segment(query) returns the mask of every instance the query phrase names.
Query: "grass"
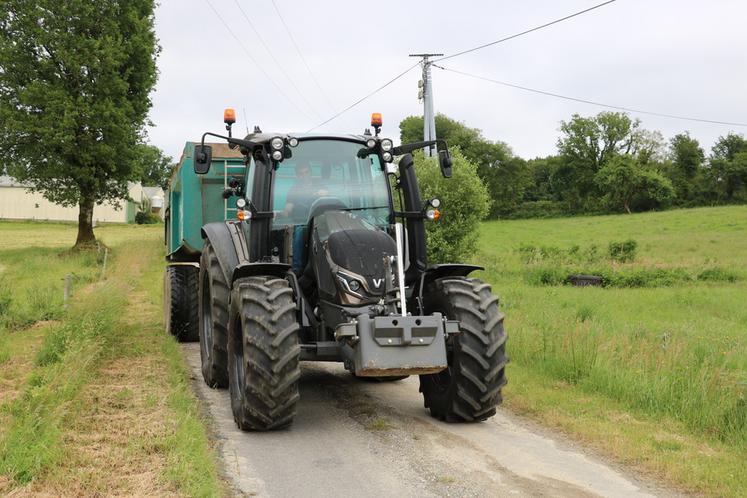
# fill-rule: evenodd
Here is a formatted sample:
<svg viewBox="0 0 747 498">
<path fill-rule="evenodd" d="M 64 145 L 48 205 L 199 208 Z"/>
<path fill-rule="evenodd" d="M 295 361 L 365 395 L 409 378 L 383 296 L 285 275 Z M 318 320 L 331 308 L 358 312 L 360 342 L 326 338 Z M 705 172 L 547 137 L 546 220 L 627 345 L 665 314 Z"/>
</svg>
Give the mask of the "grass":
<svg viewBox="0 0 747 498">
<path fill-rule="evenodd" d="M 747 493 L 747 479 L 741 463 L 747 459 L 747 285 L 744 257 L 747 252 L 747 206 L 682 210 L 624 216 L 488 222 L 482 226 L 480 255 L 475 259 L 489 269 L 485 277 L 501 297 L 509 332 L 510 382 L 506 395 L 507 403 L 586 440 L 595 441 L 626 462 L 634 455 L 636 464 L 688 489 L 712 495 L 743 496 Z M 607 419 L 614 410 L 642 423 L 635 429 L 616 427 L 619 443 L 609 444 L 608 434 L 617 425 Z M 569 287 L 567 275 L 589 272 L 603 277 L 605 287 Z M 563 386 L 551 402 L 542 401 L 549 395 L 548 386 Z M 656 435 L 661 423 L 670 428 L 667 437 Z M 698 453 L 697 447 L 712 448 Z"/>
<path fill-rule="evenodd" d="M 0 362 L 5 358 L 0 379 L 0 495 L 11 490 L 32 494 L 88 494 L 217 496 L 224 494 L 205 429 L 178 346 L 172 338 L 165 335 L 161 323 L 162 248 L 159 227 L 104 226 L 97 233 L 111 249 L 107 280 L 98 282 L 101 273 L 100 258 L 96 255 L 67 252 L 75 237 L 74 225 L 35 223 L 0 223 L 0 278 L 12 284 L 11 302 L 0 319 Z M 68 272 L 78 276 L 69 310 L 61 307 L 61 277 Z M 46 285 L 52 289 L 34 308 L 15 296 L 41 294 Z M 44 247 L 23 247 L 23 241 Z"/>
</svg>

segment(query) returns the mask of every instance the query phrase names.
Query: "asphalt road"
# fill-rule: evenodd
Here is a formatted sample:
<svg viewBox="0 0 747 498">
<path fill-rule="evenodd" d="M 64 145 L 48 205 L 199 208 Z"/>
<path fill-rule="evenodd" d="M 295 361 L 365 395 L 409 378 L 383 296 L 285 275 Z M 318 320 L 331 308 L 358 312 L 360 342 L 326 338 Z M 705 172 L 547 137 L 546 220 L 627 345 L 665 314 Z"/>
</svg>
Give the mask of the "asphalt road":
<svg viewBox="0 0 747 498">
<path fill-rule="evenodd" d="M 521 496 L 576 497 L 582 496 L 631 497 L 670 496 L 675 494 L 651 486 L 583 452 L 578 447 L 501 410 L 495 417 L 478 424 L 446 424 L 431 418 L 424 409 L 416 378 L 390 383 L 374 383 L 355 379 L 338 364 L 303 363 L 300 385 L 301 398 L 294 423 L 290 429 L 266 433 L 244 433 L 233 422 L 227 390 L 212 390 L 201 381 L 199 344 L 184 344 L 184 352 L 193 374 L 195 388 L 212 418 L 226 477 L 238 495 L 270 497 L 338 497 Z"/>
</svg>

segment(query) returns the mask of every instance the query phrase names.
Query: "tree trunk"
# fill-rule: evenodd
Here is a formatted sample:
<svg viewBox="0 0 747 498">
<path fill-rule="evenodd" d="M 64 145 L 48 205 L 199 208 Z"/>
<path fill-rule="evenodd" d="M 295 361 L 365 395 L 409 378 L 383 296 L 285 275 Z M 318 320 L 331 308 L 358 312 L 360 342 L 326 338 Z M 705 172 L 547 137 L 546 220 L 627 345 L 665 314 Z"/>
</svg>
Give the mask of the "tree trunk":
<svg viewBox="0 0 747 498">
<path fill-rule="evenodd" d="M 631 210 L 630 210 L 628 201 L 625 201 L 624 203 L 624 207 L 627 213 L 627 214 L 631 214 Z"/>
<path fill-rule="evenodd" d="M 79 203 L 78 230 L 75 246 L 78 249 L 94 245 L 96 241 L 93 229 L 93 211 L 95 202 L 93 196 L 88 194 L 82 193 Z"/>
</svg>

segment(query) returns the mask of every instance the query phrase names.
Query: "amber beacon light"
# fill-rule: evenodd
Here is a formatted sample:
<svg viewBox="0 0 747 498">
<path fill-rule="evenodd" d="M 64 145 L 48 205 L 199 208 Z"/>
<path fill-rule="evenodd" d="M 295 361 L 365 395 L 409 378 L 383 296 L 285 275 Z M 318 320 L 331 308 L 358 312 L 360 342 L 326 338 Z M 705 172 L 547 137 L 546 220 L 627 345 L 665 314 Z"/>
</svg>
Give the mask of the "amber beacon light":
<svg viewBox="0 0 747 498">
<path fill-rule="evenodd" d="M 232 108 L 226 108 L 224 111 L 224 123 L 228 124 L 229 125 L 234 124 L 236 121 L 235 110 Z"/>
</svg>

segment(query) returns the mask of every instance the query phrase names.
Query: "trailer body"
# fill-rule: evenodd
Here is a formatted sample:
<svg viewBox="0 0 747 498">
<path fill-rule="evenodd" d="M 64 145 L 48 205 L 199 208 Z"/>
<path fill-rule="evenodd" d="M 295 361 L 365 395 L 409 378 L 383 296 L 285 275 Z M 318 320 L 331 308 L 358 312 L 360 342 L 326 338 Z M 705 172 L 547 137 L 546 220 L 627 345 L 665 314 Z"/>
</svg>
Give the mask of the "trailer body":
<svg viewBox="0 0 747 498">
<path fill-rule="evenodd" d="M 195 142 L 186 142 L 181 158 L 171 177 L 168 191 L 165 221 L 166 231 L 167 261 L 175 263 L 199 262 L 201 250 L 204 242 L 200 230 L 207 223 L 235 218 L 236 207 L 221 195 L 233 178 L 243 179 L 245 171 L 244 157 L 238 150 L 229 148 L 226 144 L 212 144 L 214 153 L 209 173 L 200 176 L 194 172 L 194 158 Z"/>
</svg>

